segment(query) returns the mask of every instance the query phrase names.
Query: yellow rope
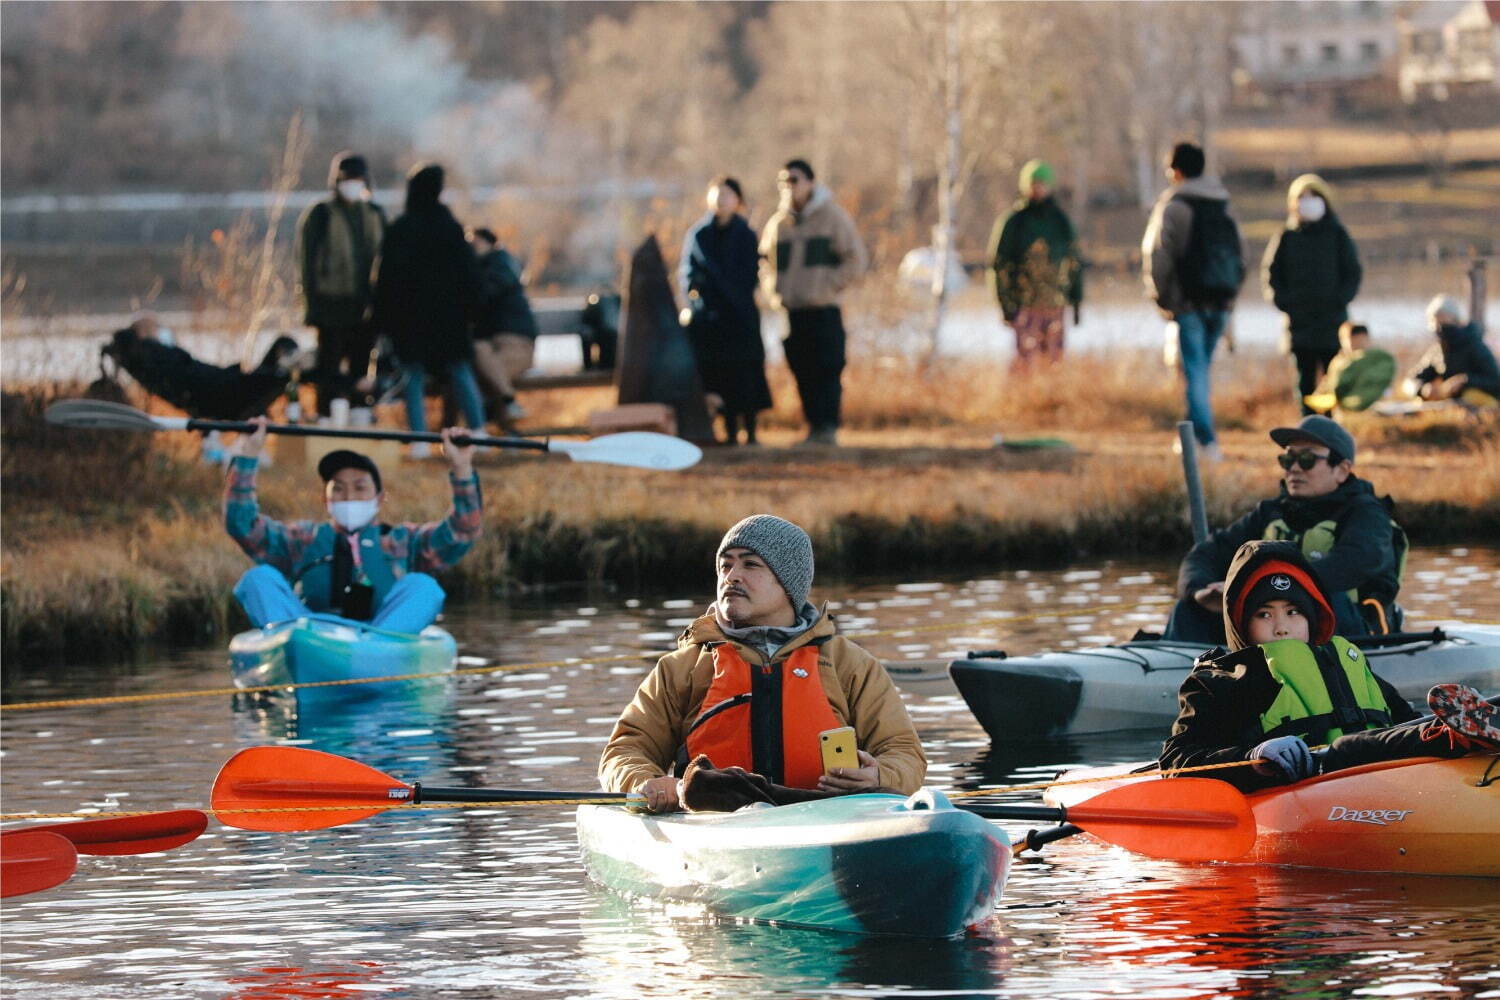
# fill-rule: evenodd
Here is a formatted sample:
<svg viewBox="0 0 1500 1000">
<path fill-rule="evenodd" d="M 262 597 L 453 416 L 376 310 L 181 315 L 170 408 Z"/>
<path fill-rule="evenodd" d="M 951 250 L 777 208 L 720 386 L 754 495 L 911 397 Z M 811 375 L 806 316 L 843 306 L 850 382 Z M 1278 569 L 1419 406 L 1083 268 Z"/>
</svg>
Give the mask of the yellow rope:
<svg viewBox="0 0 1500 1000">
<path fill-rule="evenodd" d="M 240 687 L 232 686 L 203 689 L 0 704 L 0 712 L 79 707 L 283 691 L 417 680 L 432 680 L 455 676 L 501 674 L 572 666 L 646 660 L 653 659 L 651 654 L 632 653 L 601 657 L 563 659 L 515 664 L 463 668 L 437 673 L 415 673 L 365 678 L 350 678 L 302 683 Z M 851 634 L 848 638 L 865 639 L 934 631 L 954 631 L 968 628 L 1001 626 L 1067 615 L 1090 614 L 1111 610 L 1122 611 L 1163 604 L 1159 601 L 1144 601 L 1133 604 L 1115 603 L 964 622 L 914 626 Z"/>
</svg>

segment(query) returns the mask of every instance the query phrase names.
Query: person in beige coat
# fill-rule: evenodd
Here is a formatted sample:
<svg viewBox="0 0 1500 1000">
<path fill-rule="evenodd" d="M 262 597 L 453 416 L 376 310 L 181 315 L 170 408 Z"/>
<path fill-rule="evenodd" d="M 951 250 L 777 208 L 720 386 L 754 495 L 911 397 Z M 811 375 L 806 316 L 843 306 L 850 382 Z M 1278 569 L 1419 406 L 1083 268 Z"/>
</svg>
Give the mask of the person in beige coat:
<svg viewBox="0 0 1500 1000">
<path fill-rule="evenodd" d="M 812 545 L 802 528 L 778 517 L 760 513 L 731 526 L 717 550 L 717 598 L 708 611 L 685 630 L 675 651 L 661 658 L 618 718 L 597 769 L 604 790 L 641 794 L 652 812 L 680 809 L 679 779 L 691 757 L 706 754 L 718 768 L 741 767 L 776 784 L 834 793 L 853 793 L 881 788 L 910 793 L 921 787 L 927 764 L 919 738 L 896 688 L 876 658 L 839 633 L 833 617 L 807 600 L 813 573 Z M 859 766 L 819 773 L 818 731 L 847 726 L 854 728 Z"/>
<path fill-rule="evenodd" d="M 782 202 L 762 232 L 760 244 L 761 286 L 771 306 L 787 311 L 789 332 L 783 343 L 787 360 L 795 379 L 809 428 L 808 444 L 836 444 L 839 427 L 846 337 L 838 299 L 867 267 L 867 254 L 851 218 L 834 200 L 829 188 L 816 182 L 812 167 L 802 159 L 789 160 L 777 177 Z"/>
</svg>

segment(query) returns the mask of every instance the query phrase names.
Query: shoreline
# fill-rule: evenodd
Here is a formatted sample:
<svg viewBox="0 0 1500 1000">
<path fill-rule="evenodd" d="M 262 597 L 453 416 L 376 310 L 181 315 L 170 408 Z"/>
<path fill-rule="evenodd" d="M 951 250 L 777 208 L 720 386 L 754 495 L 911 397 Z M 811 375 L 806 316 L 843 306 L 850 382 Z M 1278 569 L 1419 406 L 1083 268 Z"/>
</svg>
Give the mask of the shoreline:
<svg viewBox="0 0 1500 1000">
<path fill-rule="evenodd" d="M 850 431 L 847 448 L 793 449 L 790 433 L 768 428 L 762 449 L 709 448 L 701 465 L 680 473 L 653 473 L 498 455 L 478 462 L 485 499 L 485 532 L 469 555 L 440 578 L 451 603 L 578 586 L 649 592 L 671 581 L 701 575 L 725 527 L 748 513 L 771 509 L 809 527 L 821 575 L 844 578 L 1049 567 L 1095 559 L 1184 553 L 1191 543 L 1179 463 L 1163 433 L 1071 433 L 1087 450 L 1016 452 L 987 447 L 970 428 L 950 431 Z M 23 669 L 83 652 L 120 658 L 159 643 L 222 641 L 248 625 L 229 592 L 249 563 L 223 531 L 219 510 L 222 473 L 198 462 L 194 437 L 68 431 L 68 454 L 79 460 L 50 469 L 44 456 L 62 444 L 61 431 L 43 426 L 22 433 L 7 419 L 4 488 L 8 520 L 0 598 L 4 608 L 0 655 L 23 658 Z M 1467 459 L 1476 471 L 1461 496 L 1436 491 L 1429 447 L 1376 448 L 1361 468 L 1383 493 L 1398 495 L 1398 515 L 1416 545 L 1491 543 L 1500 535 L 1500 450 L 1488 439 Z M 1204 472 L 1210 523 L 1224 524 L 1274 489 L 1259 433 L 1229 431 L 1223 436 L 1228 459 Z M 390 521 L 440 519 L 446 510 L 445 470 L 441 461 L 403 462 L 387 508 Z M 261 501 L 267 512 L 282 519 L 318 515 L 317 496 L 300 464 L 274 464 L 261 473 Z M 96 485 L 97 466 L 114 466 L 101 479 L 121 485 L 121 495 L 105 500 L 87 493 Z"/>
</svg>

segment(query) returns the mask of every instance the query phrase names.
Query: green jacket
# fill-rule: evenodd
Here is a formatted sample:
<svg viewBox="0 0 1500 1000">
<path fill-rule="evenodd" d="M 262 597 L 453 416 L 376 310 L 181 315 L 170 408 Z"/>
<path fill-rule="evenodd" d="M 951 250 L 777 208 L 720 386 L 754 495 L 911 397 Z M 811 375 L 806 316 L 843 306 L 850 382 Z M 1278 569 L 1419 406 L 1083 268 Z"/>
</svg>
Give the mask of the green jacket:
<svg viewBox="0 0 1500 1000">
<path fill-rule="evenodd" d="M 1333 395 L 1339 408 L 1348 411 L 1364 411 L 1382 397 L 1395 378 L 1396 362 L 1392 355 L 1380 349 L 1367 349 L 1359 352 L 1337 355 L 1331 362 L 1319 391 Z"/>
<path fill-rule="evenodd" d="M 1022 309 L 1036 306 L 1061 307 L 1067 304 L 1078 305 L 1082 299 L 1082 262 L 1079 254 L 1076 234 L 1070 220 L 1051 196 L 1036 202 L 1018 200 L 1010 212 L 996 223 L 990 239 L 991 283 L 1004 315 L 1009 320 Z"/>
</svg>

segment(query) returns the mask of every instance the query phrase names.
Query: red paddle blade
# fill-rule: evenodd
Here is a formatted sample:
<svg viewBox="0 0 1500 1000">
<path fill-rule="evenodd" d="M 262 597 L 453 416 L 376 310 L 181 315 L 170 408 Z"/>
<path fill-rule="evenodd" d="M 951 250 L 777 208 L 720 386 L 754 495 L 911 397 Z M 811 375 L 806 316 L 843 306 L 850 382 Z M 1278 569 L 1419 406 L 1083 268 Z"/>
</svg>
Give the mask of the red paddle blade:
<svg viewBox="0 0 1500 1000">
<path fill-rule="evenodd" d="M 1067 820 L 1102 840 L 1151 857 L 1179 860 L 1230 860 L 1249 852 L 1256 838 L 1256 823 L 1245 796 L 1231 785 L 1215 779 L 1173 778 L 1135 782 L 1110 789 L 1067 810 Z"/>
<path fill-rule="evenodd" d="M 294 747 L 252 747 L 239 752 L 223 765 L 214 783 L 210 801 L 219 819 L 227 825 L 254 830 L 289 832 L 330 828 L 377 815 L 387 807 L 413 800 L 414 787 L 358 762 L 324 752 Z M 279 810 L 263 812 L 234 810 Z"/>
<path fill-rule="evenodd" d="M 33 827 L 24 832 L 46 832 L 55 834 L 69 840 L 82 855 L 135 855 L 165 851 L 192 841 L 205 831 L 208 818 L 201 810 L 177 810 L 136 816 L 107 817 Z"/>
<path fill-rule="evenodd" d="M 70 878 L 77 866 L 77 853 L 72 843 L 66 839 L 53 833 L 29 830 L 0 834 L 0 897 L 8 897 L 37 892 L 54 887 Z"/>
</svg>

